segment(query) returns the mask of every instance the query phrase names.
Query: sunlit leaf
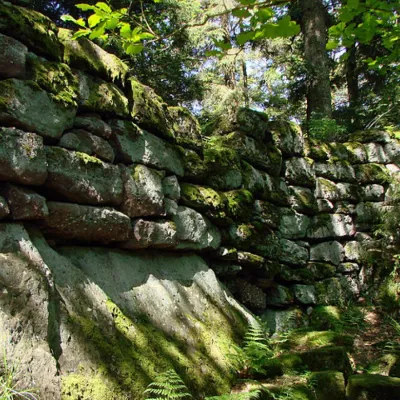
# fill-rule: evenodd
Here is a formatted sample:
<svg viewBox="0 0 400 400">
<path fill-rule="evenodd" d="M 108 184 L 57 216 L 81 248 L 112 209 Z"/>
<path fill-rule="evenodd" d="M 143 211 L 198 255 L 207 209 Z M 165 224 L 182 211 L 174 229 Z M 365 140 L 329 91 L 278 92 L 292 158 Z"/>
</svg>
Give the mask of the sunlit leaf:
<svg viewBox="0 0 400 400">
<path fill-rule="evenodd" d="M 91 30 L 90 29 L 86 29 L 84 30 L 80 30 L 76 32 L 72 35 L 72 39 L 75 40 L 79 38 L 84 36 L 88 36 L 91 32 Z"/>
<path fill-rule="evenodd" d="M 339 41 L 333 40 L 329 40 L 326 45 L 326 50 L 332 50 L 336 49 L 339 45 Z"/>
<path fill-rule="evenodd" d="M 274 14 L 273 11 L 269 8 L 260 8 L 256 13 L 257 16 L 260 21 L 265 22 L 269 20 Z"/>
<path fill-rule="evenodd" d="M 108 13 L 111 13 L 112 12 L 111 8 L 105 3 L 103 2 L 100 2 L 96 3 L 96 6 L 102 10 Z"/>
<path fill-rule="evenodd" d="M 90 28 L 92 28 L 99 24 L 102 20 L 102 19 L 99 15 L 93 14 L 88 18 L 88 23 Z"/>
<path fill-rule="evenodd" d="M 242 45 L 249 41 L 253 40 L 255 33 L 254 31 L 249 31 L 247 32 L 243 32 L 239 34 L 236 36 L 236 40 L 239 45 Z"/>
<path fill-rule="evenodd" d="M 73 17 L 69 15 L 63 15 L 62 17 L 61 15 L 61 20 L 65 21 L 66 22 L 72 22 L 77 25 L 83 27 L 85 27 L 86 26 L 85 21 L 81 18 L 77 20 Z"/>
<path fill-rule="evenodd" d="M 106 28 L 111 30 L 115 29 L 118 26 L 119 20 L 120 19 L 114 18 L 111 19 L 106 22 Z"/>
<path fill-rule="evenodd" d="M 238 18 L 247 18 L 251 16 L 251 13 L 246 9 L 237 9 L 232 11 L 232 15 Z"/>
<path fill-rule="evenodd" d="M 122 38 L 126 39 L 130 39 L 132 34 L 131 28 L 130 25 L 131 24 L 125 23 L 121 26 L 120 30 L 120 34 Z"/>
<path fill-rule="evenodd" d="M 81 4 L 77 4 L 76 7 L 82 10 L 82 11 L 95 10 L 96 7 L 88 4 L 82 3 Z"/>
<path fill-rule="evenodd" d="M 140 53 L 143 49 L 143 45 L 139 44 L 132 44 L 127 47 L 126 52 L 129 55 L 134 55 Z"/>
</svg>

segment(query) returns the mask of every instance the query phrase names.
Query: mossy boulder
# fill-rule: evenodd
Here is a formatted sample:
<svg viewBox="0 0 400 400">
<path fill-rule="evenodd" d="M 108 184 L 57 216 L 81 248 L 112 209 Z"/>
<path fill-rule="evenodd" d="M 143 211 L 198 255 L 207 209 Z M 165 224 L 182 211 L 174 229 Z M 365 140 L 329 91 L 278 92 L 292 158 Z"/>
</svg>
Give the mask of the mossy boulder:
<svg viewBox="0 0 400 400">
<path fill-rule="evenodd" d="M 343 306 L 347 302 L 355 300 L 359 293 L 360 289 L 358 281 L 350 276 L 340 276 L 326 279 L 315 284 L 316 290 L 317 304 L 322 304 L 326 305 L 330 304 L 335 305 L 339 305 Z"/>
<path fill-rule="evenodd" d="M 347 142 L 343 144 L 346 148 L 348 152 L 349 156 L 349 160 L 351 164 L 359 164 L 366 163 L 367 161 L 367 153 L 365 147 L 362 143 L 358 142 Z"/>
<path fill-rule="evenodd" d="M 312 284 L 315 279 L 312 273 L 308 268 L 295 266 L 294 269 L 286 265 L 282 265 L 277 274 L 277 278 L 281 281 L 287 284 L 289 283 L 294 284 L 292 283 Z"/>
<path fill-rule="evenodd" d="M 386 143 L 390 142 L 391 138 L 389 133 L 385 131 L 377 129 L 367 129 L 369 130 L 357 131 L 351 134 L 350 139 L 352 141 L 356 141 L 363 143 L 373 142 L 380 143 Z"/>
<path fill-rule="evenodd" d="M 299 126 L 291 122 L 281 121 L 272 121 L 268 123 L 268 129 L 271 133 L 275 144 L 282 152 L 286 157 L 296 156 L 300 156 L 304 155 L 304 137 L 302 132 Z"/>
<path fill-rule="evenodd" d="M 289 288 L 282 285 L 277 285 L 266 290 L 266 302 L 267 306 L 278 307 L 285 307 L 291 305 L 294 301 L 293 292 Z"/>
<path fill-rule="evenodd" d="M 311 373 L 308 379 L 308 385 L 312 387 L 312 389 L 315 394 L 317 400 L 346 400 L 346 384 L 344 376 L 342 372 L 334 371 L 323 371 L 319 372 L 315 372 Z"/>
<path fill-rule="evenodd" d="M 326 239 L 348 238 L 355 235 L 356 231 L 355 226 L 351 217 L 351 216 L 339 214 L 320 214 L 312 218 L 310 226 L 307 232 L 307 237 L 311 239 Z"/>
<path fill-rule="evenodd" d="M 346 390 L 347 400 L 398 400 L 400 393 L 400 378 L 389 377 L 380 375 L 363 374 L 361 375 L 356 375 L 350 376 Z"/>
<path fill-rule="evenodd" d="M 194 150 L 201 151 L 203 147 L 203 139 L 200 125 L 197 119 L 191 114 L 189 110 L 183 107 L 168 107 L 168 112 L 172 122 L 172 128 L 175 134 L 175 138 L 178 145 L 190 148 Z"/>
<path fill-rule="evenodd" d="M 7 2 L 0 2 L 0 32 L 10 35 L 24 44 L 28 47 L 28 49 L 53 60 L 60 61 L 62 57 L 63 46 L 57 38 L 57 26 L 47 17 L 35 11 L 22 7 L 12 5 Z"/>
<path fill-rule="evenodd" d="M 310 215 L 315 215 L 318 210 L 318 204 L 313 191 L 310 189 L 299 186 L 289 186 L 290 202 L 291 207 L 296 211 L 303 214 Z"/>
<path fill-rule="evenodd" d="M 282 310 L 278 309 L 268 309 L 262 313 L 261 318 L 264 322 L 265 321 L 271 334 L 283 332 L 306 326 L 308 324 L 308 320 L 307 316 L 300 307 L 297 306 Z M 297 364 L 302 364 L 301 359 Z M 285 373 L 289 372 L 285 369 Z"/>
<path fill-rule="evenodd" d="M 76 240 L 83 243 L 91 243 L 106 244 L 128 240 L 130 232 L 132 228 L 130 219 L 126 215 L 111 208 L 87 206 L 69 203 L 51 202 L 47 202 L 48 214 L 43 220 L 41 224 L 41 230 L 52 239 L 57 238 L 62 241 L 69 240 Z"/>
<path fill-rule="evenodd" d="M 250 191 L 244 189 L 236 190 L 223 193 L 227 201 L 226 205 L 228 213 L 234 220 L 239 220 L 248 221 L 253 211 L 254 207 L 254 200 L 253 196 Z"/>
<path fill-rule="evenodd" d="M 177 148 L 184 167 L 184 174 L 185 180 L 192 182 L 199 183 L 203 183 L 210 178 L 209 171 L 209 166 L 199 154 L 194 150 L 178 146 Z M 208 182 L 214 187 L 218 189 L 218 185 L 214 185 L 215 181 L 214 179 L 212 182 Z"/>
<path fill-rule="evenodd" d="M 175 134 L 173 129 L 171 115 L 169 114 L 167 104 L 149 87 L 144 85 L 132 78 L 130 80 L 131 97 L 130 99 L 133 105 L 130 114 L 136 124 L 145 129 L 157 135 L 159 135 L 167 139 L 175 139 Z"/>
<path fill-rule="evenodd" d="M 27 59 L 27 78 L 35 82 L 43 89 L 52 94 L 55 100 L 68 106 L 76 106 L 78 97 L 78 79 L 72 72 L 69 66 L 65 64 L 57 62 L 50 62 L 43 58 L 38 57 L 32 53 L 29 53 Z"/>
<path fill-rule="evenodd" d="M 46 188 L 64 199 L 82 204 L 97 205 L 111 205 L 115 206 L 121 204 L 123 197 L 123 184 L 118 166 L 108 164 L 93 156 L 90 156 L 85 153 L 71 151 L 55 146 L 46 146 L 46 153 L 48 165 L 48 175 L 45 184 Z"/>
<path fill-rule="evenodd" d="M 152 167 L 168 171 L 178 176 L 184 176 L 184 164 L 179 149 L 175 146 L 146 131 L 141 129 L 133 123 L 128 121 L 112 119 L 108 122 L 113 132 L 116 152 L 116 159 L 121 162 L 128 164 L 139 163 Z"/>
<path fill-rule="evenodd" d="M 0 82 L 0 123 L 7 126 L 13 126 L 30 132 L 34 132 L 46 138 L 55 139 L 60 138 L 64 130 L 72 127 L 74 117 L 76 113 L 76 108 L 57 101 L 54 97 L 43 90 L 34 81 L 23 81 L 15 79 L 8 79 Z"/>
<path fill-rule="evenodd" d="M 312 312 L 310 318 L 310 323 L 313 328 L 321 330 L 325 330 L 330 329 L 334 330 L 341 326 L 341 320 L 342 312 L 340 308 L 336 306 L 329 305 L 327 306 L 320 305 L 315 307 Z"/>
<path fill-rule="evenodd" d="M 305 238 L 308 230 L 310 226 L 310 218 L 291 209 L 287 208 L 280 208 L 280 217 L 279 230 L 282 237 L 289 239 L 301 239 Z"/>
<path fill-rule="evenodd" d="M 316 179 L 316 189 L 315 194 L 318 199 L 323 199 L 333 201 L 347 200 L 352 201 L 358 201 L 360 197 L 360 188 L 358 185 L 349 183 L 336 183 L 324 178 L 320 177 Z"/>
<path fill-rule="evenodd" d="M 385 167 L 384 165 L 373 163 L 358 165 L 355 167 L 355 171 L 357 179 L 361 184 L 372 184 L 376 183 L 379 184 L 386 183 L 391 181 L 390 173 Z"/>
<path fill-rule="evenodd" d="M 76 40 L 72 40 L 73 30 L 59 28 L 58 37 L 64 48 L 63 57 L 64 62 L 74 68 L 89 72 L 89 73 L 107 80 L 115 81 L 121 84 L 125 84 L 129 69 L 128 65 L 126 64 L 113 54 L 108 53 L 100 47 L 91 41 L 85 38 L 80 38 Z"/>
<path fill-rule="evenodd" d="M 128 117 L 129 113 L 128 100 L 123 93 L 115 84 L 98 79 L 79 71 L 77 73 L 77 78 L 79 82 L 78 101 L 80 111 L 98 113 L 109 117 L 113 116 Z"/>
<path fill-rule="evenodd" d="M 365 369 L 369 374 L 390 375 L 394 377 L 397 376 L 391 374 L 394 368 L 400 361 L 400 354 L 394 354 L 388 353 L 390 354 L 385 354 L 377 359 L 368 364 Z"/>
<path fill-rule="evenodd" d="M 259 200 L 254 201 L 253 221 L 266 228 L 276 229 L 279 227 L 281 211 L 281 208 L 278 207 L 269 202 Z"/>
<path fill-rule="evenodd" d="M 356 178 L 354 169 L 352 165 L 347 161 L 337 161 L 333 162 L 326 162 L 328 163 L 316 162 L 314 165 L 315 175 L 326 178 L 332 180 L 336 182 L 348 182 L 352 183 L 356 182 Z"/>
<path fill-rule="evenodd" d="M 10 210 L 8 204 L 6 200 L 3 196 L 0 196 L 0 220 L 6 217 L 10 214 Z"/>
<path fill-rule="evenodd" d="M 306 268 L 314 278 L 316 280 L 322 280 L 322 279 L 331 277 L 335 276 L 336 272 L 336 267 L 333 265 L 329 263 L 317 262 L 308 262 Z"/>
<path fill-rule="evenodd" d="M 307 187 L 313 188 L 315 185 L 315 180 L 314 161 L 309 158 L 304 158 L 294 157 L 285 161 L 285 177 L 287 181 L 291 184 Z"/>
<path fill-rule="evenodd" d="M 37 134 L 24 132 L 17 129 L 9 128 L 0 128 L 0 181 L 6 181 L 28 185 L 42 185 L 46 179 L 47 175 L 47 164 L 45 150 L 43 144 L 43 138 Z"/>
<path fill-rule="evenodd" d="M 211 188 L 185 183 L 181 183 L 181 200 L 183 205 L 197 209 L 215 221 L 223 224 L 224 220 L 226 225 L 230 220 L 227 214 L 226 205 L 227 201 L 225 196 Z"/>
<path fill-rule="evenodd" d="M 75 117 L 74 122 L 74 128 L 83 129 L 90 132 L 95 135 L 100 137 L 104 139 L 108 139 L 112 136 L 112 131 L 109 125 L 103 121 L 99 115 L 87 114 L 82 114 Z"/>
<path fill-rule="evenodd" d="M 8 36 L 0 34 L 0 52 L 2 56 L 0 60 L 0 76 L 3 78 L 16 78 L 25 79 L 26 69 L 26 57 L 28 52 L 27 47 L 20 42 Z"/>
</svg>

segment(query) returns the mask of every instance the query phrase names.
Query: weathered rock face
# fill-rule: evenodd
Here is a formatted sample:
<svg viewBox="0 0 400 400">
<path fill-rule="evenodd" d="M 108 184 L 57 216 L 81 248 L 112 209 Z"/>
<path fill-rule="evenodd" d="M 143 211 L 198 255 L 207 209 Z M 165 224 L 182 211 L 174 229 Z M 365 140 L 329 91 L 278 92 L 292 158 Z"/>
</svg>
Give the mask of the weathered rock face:
<svg viewBox="0 0 400 400">
<path fill-rule="evenodd" d="M 153 90 L 132 79 L 125 64 L 86 39 L 71 40 L 71 31 L 61 29 L 57 40 L 55 25 L 40 14 L 0 1 L 0 48 L 5 56 L 0 61 L 0 235 L 0 328 L 12 337 L 7 343 L 11 354 L 22 358 L 24 386 L 38 382 L 44 399 L 108 399 L 141 398 L 143 389 L 159 371 L 174 367 L 188 376 L 201 397 L 227 388 L 230 375 L 224 357 L 243 328 L 240 306 L 222 289 L 208 265 L 245 305 L 269 321 L 271 330 L 305 325 L 314 307 L 356 300 L 362 292 L 372 296 L 385 270 L 381 265 L 386 250 L 371 236 L 377 227 L 397 207 L 400 143 L 385 132 L 370 131 L 350 135 L 347 143 L 320 143 L 306 139 L 292 123 L 269 122 L 265 114 L 242 108 L 209 125 L 206 141 L 196 119 L 186 109 L 168 106 Z"/>
</svg>

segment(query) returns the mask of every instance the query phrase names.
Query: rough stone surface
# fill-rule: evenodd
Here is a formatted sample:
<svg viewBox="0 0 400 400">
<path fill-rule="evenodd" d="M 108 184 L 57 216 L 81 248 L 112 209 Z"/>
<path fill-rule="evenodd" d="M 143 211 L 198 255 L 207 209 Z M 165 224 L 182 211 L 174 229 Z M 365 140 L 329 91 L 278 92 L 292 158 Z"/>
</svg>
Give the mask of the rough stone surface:
<svg viewBox="0 0 400 400">
<path fill-rule="evenodd" d="M 308 216 L 298 213 L 290 209 L 281 209 L 279 230 L 282 236 L 282 237 L 290 239 L 298 239 L 305 238 L 308 229 L 310 225 L 310 220 Z"/>
<path fill-rule="evenodd" d="M 265 293 L 261 289 L 254 285 L 242 279 L 238 279 L 237 281 L 238 295 L 241 302 L 246 305 L 253 309 L 262 310 L 266 308 L 267 297 Z"/>
<path fill-rule="evenodd" d="M 7 126 L 14 126 L 28 131 L 37 133 L 46 138 L 59 139 L 64 130 L 72 127 L 76 109 L 53 100 L 51 96 L 32 81 L 22 81 L 14 79 L 8 79 L 0 82 L 0 91 L 1 95 L 0 110 L 0 123 Z"/>
<path fill-rule="evenodd" d="M 124 187 L 123 201 L 121 207 L 121 211 L 131 217 L 154 216 L 165 216 L 164 197 L 162 186 L 162 181 L 164 173 L 147 167 L 143 165 L 137 165 L 129 168 L 121 166 L 122 176 Z"/>
<path fill-rule="evenodd" d="M 362 375 L 356 375 L 350 376 L 346 391 L 347 400 L 362 400 L 366 399 L 371 400 L 396 400 L 399 398 L 400 388 L 400 378 L 389 377 L 381 375 L 364 374 Z"/>
<path fill-rule="evenodd" d="M 62 42 L 64 50 L 63 59 L 70 65 L 75 68 L 81 69 L 106 79 L 119 82 L 123 84 L 130 68 L 116 56 L 105 51 L 100 47 L 91 41 L 85 38 L 80 38 L 77 40 L 72 40 L 73 31 L 66 29 L 59 29 L 58 38 Z"/>
<path fill-rule="evenodd" d="M 264 258 L 255 254 L 254 254 L 247 252 L 240 251 L 238 252 L 237 253 L 237 262 L 243 266 L 257 269 L 262 268 L 264 263 Z"/>
<path fill-rule="evenodd" d="M 30 9 L 23 7 L 16 7 L 7 2 L 0 3 L 0 32 L 8 35 L 12 34 L 12 37 L 20 41 L 36 53 L 57 61 L 61 61 L 62 51 L 62 46 L 57 39 L 57 27 L 50 19 L 39 13 Z"/>
<path fill-rule="evenodd" d="M 385 192 L 385 188 L 381 185 L 375 184 L 371 184 L 373 185 L 368 185 L 362 188 L 361 197 L 362 201 L 373 201 L 378 202 L 383 200 L 384 198 Z"/>
<path fill-rule="evenodd" d="M 310 189 L 298 186 L 289 186 L 290 200 L 290 204 L 293 209 L 298 212 L 303 214 L 310 215 L 314 215 L 318 210 L 318 204 L 316 198 L 315 200 L 314 192 Z"/>
<path fill-rule="evenodd" d="M 300 308 L 289 308 L 291 309 L 284 310 L 268 309 L 261 315 L 261 319 L 266 322 L 269 329 L 271 333 L 278 333 L 305 326 L 307 319 L 305 315 Z"/>
<path fill-rule="evenodd" d="M 58 146 L 77 151 L 91 155 L 92 155 L 104 161 L 112 163 L 115 157 L 114 152 L 112 148 L 108 142 L 103 139 L 88 132 L 82 129 L 76 129 L 63 135 Z"/>
<path fill-rule="evenodd" d="M 83 153 L 71 151 L 59 147 L 55 147 L 46 146 L 46 152 L 48 164 L 48 175 L 45 186 L 66 199 L 72 201 L 79 203 L 97 205 L 118 205 L 121 203 L 123 194 L 123 185 L 118 166 L 107 164 L 96 158 Z"/>
<path fill-rule="evenodd" d="M 370 163 L 368 164 L 357 165 L 355 168 L 356 176 L 358 181 L 363 184 L 376 183 L 380 184 L 381 183 L 389 181 L 390 177 L 388 172 L 383 165 L 378 164 L 374 163 Z"/>
<path fill-rule="evenodd" d="M 311 247 L 310 252 L 310 260 L 313 261 L 327 262 L 331 263 L 335 265 L 339 265 L 343 261 L 344 257 L 344 248 L 340 243 L 336 241 L 330 242 L 325 242 Z"/>
<path fill-rule="evenodd" d="M 48 209 L 46 203 L 46 199 L 42 196 L 30 189 L 16 186 L 15 185 L 7 184 L 1 192 L 7 200 L 10 209 L 12 220 L 33 220 L 42 219 L 48 215 Z"/>
<path fill-rule="evenodd" d="M 126 117 L 129 115 L 128 100 L 120 89 L 115 84 L 107 82 L 97 78 L 94 78 L 84 73 L 79 71 L 77 75 L 79 81 L 78 102 L 81 111 L 88 112 L 101 113 L 106 116 L 115 116 Z"/>
<path fill-rule="evenodd" d="M 117 160 L 126 163 L 141 163 L 149 166 L 166 170 L 178 176 L 184 176 L 184 165 L 181 157 L 176 147 L 166 142 L 152 134 L 142 130 L 134 124 L 130 122 L 119 120 L 112 120 L 110 122 L 115 138 L 117 150 Z"/>
<path fill-rule="evenodd" d="M 326 178 L 331 180 L 344 182 L 348 182 L 352 183 L 356 181 L 355 172 L 353 166 L 349 162 L 345 161 L 340 161 L 342 162 L 337 161 L 332 163 L 322 163 L 318 162 L 314 164 L 314 169 L 317 176 Z"/>
<path fill-rule="evenodd" d="M 120 246 L 127 249 L 161 248 L 168 248 L 175 247 L 178 243 L 175 224 L 171 221 L 148 221 L 141 219 L 132 222 L 132 229 L 130 233 L 129 240 Z"/>
<path fill-rule="evenodd" d="M 127 216 L 111 208 L 103 208 L 66 203 L 52 202 L 47 202 L 49 214 L 43 221 L 43 227 L 44 231 L 51 238 L 54 236 L 64 240 L 78 240 L 87 243 L 106 243 L 118 242 L 128 240 L 131 229 L 131 221 Z"/>
<path fill-rule="evenodd" d="M 320 214 L 312 219 L 310 227 L 306 236 L 311 239 L 324 239 L 345 238 L 351 236 L 355 236 L 356 230 L 351 217 L 347 215 L 337 214 Z"/>
<path fill-rule="evenodd" d="M 178 205 L 176 201 L 166 198 L 164 200 L 165 212 L 168 217 L 172 217 L 177 214 L 178 210 Z"/>
<path fill-rule="evenodd" d="M 380 202 L 362 202 L 357 204 L 356 209 L 356 226 L 357 230 L 362 232 L 366 231 L 370 231 L 372 226 L 376 225 L 381 223 L 383 214 L 385 213 L 386 207 L 384 203 Z"/>
<path fill-rule="evenodd" d="M 391 142 L 385 145 L 383 150 L 386 155 L 388 161 L 395 163 L 399 163 L 400 161 L 400 145 L 399 140 L 392 140 Z"/>
<path fill-rule="evenodd" d="M 294 123 L 278 121 L 273 121 L 268 123 L 268 129 L 272 134 L 273 139 L 275 143 L 281 150 L 284 155 L 287 156 L 304 155 L 304 137 L 301 130 L 299 126 L 295 125 Z"/>
<path fill-rule="evenodd" d="M 99 115 L 93 114 L 84 114 L 75 117 L 74 122 L 74 127 L 83 129 L 90 132 L 95 135 L 99 136 L 105 139 L 109 139 L 112 135 L 112 131 L 109 125 L 102 120 Z"/>
<path fill-rule="evenodd" d="M 7 181 L 29 185 L 42 185 L 46 179 L 47 175 L 47 164 L 45 150 L 43 144 L 43 138 L 33 133 L 27 133 L 16 129 L 8 128 L 0 128 L 0 181 Z"/>
<path fill-rule="evenodd" d="M 177 213 L 174 217 L 174 221 L 177 229 L 177 236 L 179 240 L 178 249 L 200 250 L 207 249 L 216 249 L 220 246 L 221 240 L 221 236 L 219 230 L 210 223 L 207 218 L 206 218 L 194 210 L 189 208 L 180 206 Z"/>
<path fill-rule="evenodd" d="M 354 300 L 359 293 L 359 283 L 353 278 L 349 276 L 340 276 L 326 279 L 315 284 L 317 304 L 332 305 L 337 305 L 342 306 L 348 302 Z"/>
<path fill-rule="evenodd" d="M 130 113 L 135 123 L 141 127 L 167 139 L 171 139 L 175 137 L 170 114 L 168 112 L 168 108 L 166 104 L 155 92 L 152 88 L 144 85 L 134 79 L 130 78 L 130 83 L 132 95 L 133 106 Z"/>
<path fill-rule="evenodd" d="M 299 303 L 305 305 L 311 305 L 316 304 L 316 300 L 315 287 L 311 285 L 293 285 L 292 288 L 295 300 Z"/>
<path fill-rule="evenodd" d="M 382 164 L 388 161 L 387 157 L 385 153 L 382 145 L 377 143 L 367 143 L 365 146 L 367 154 L 368 160 L 368 162 L 373 163 L 380 163 Z"/>
<path fill-rule="evenodd" d="M 164 196 L 172 200 L 179 200 L 180 196 L 181 196 L 181 192 L 179 184 L 177 177 L 174 174 L 173 176 L 169 176 L 164 178 L 162 182 L 162 185 Z"/>
<path fill-rule="evenodd" d="M 281 211 L 280 208 L 266 201 L 256 200 L 254 203 L 254 210 L 253 219 L 264 226 L 274 229 L 276 229 L 279 227 Z"/>
<path fill-rule="evenodd" d="M 7 201 L 3 198 L 5 197 L 0 196 L 0 220 L 4 218 L 10 214 L 10 210 Z"/>
<path fill-rule="evenodd" d="M 284 307 L 289 305 L 293 303 L 293 294 L 290 289 L 286 287 L 281 285 L 276 285 L 278 286 L 267 289 L 266 294 L 266 305 L 269 306 L 280 307 Z"/>
<path fill-rule="evenodd" d="M 11 37 L 0 34 L 0 53 L 2 56 L 0 60 L 0 76 L 3 78 L 20 78 L 24 79 L 26 71 L 26 60 L 27 50 L 26 46 Z"/>
<path fill-rule="evenodd" d="M 348 200 L 357 201 L 359 198 L 359 186 L 354 184 L 344 183 L 340 183 L 336 184 L 333 182 L 324 178 L 317 178 L 316 183 L 316 197 L 322 199 L 333 201 L 342 200 Z"/>
<path fill-rule="evenodd" d="M 308 158 L 303 158 L 295 157 L 285 161 L 285 178 L 290 184 L 314 188 L 315 184 L 315 180 L 314 163 L 312 159 Z"/>
</svg>

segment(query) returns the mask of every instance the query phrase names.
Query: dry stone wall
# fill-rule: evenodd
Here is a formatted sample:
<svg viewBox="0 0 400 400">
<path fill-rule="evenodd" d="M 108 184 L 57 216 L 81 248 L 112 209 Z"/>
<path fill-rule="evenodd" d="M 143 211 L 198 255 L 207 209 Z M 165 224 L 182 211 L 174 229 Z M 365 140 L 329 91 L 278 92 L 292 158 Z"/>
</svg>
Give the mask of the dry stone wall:
<svg viewBox="0 0 400 400">
<path fill-rule="evenodd" d="M 50 20 L 35 12 L 0 1 L 0 214 L 2 222 L 22 222 L 39 228 L 52 246 L 71 244 L 112 247 L 134 252 L 141 249 L 160 249 L 164 251 L 198 251 L 241 302 L 267 319 L 272 329 L 282 327 L 296 313 L 300 315 L 318 304 L 332 304 L 358 298 L 368 290 L 369 274 L 366 261 L 375 245 L 372 234 L 383 210 L 389 208 L 399 170 L 400 144 L 387 133 L 374 131 L 354 133 L 343 143 L 319 143 L 307 141 L 298 127 L 291 123 L 269 122 L 264 114 L 242 108 L 231 120 L 220 120 L 211 127 L 212 136 L 203 136 L 197 120 L 184 108 L 167 106 L 154 92 L 131 77 L 128 66 L 87 39 L 71 40 L 71 31 L 57 28 Z"/>
</svg>

